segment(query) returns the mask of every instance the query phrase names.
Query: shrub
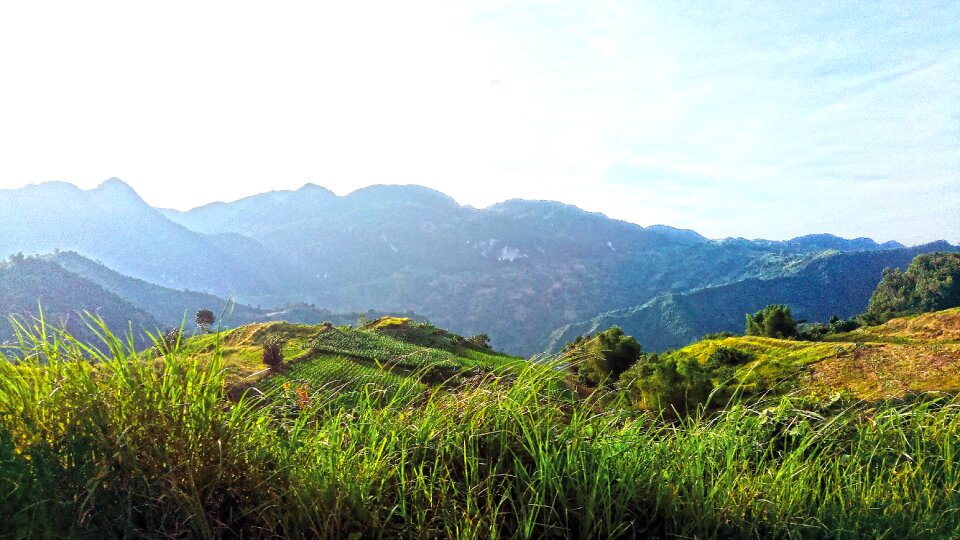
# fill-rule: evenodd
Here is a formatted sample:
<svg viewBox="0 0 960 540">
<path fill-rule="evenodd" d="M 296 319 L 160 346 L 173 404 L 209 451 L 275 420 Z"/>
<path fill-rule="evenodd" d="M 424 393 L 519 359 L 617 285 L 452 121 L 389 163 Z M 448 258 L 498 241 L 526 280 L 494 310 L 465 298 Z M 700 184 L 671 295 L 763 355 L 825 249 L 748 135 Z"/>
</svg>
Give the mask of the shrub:
<svg viewBox="0 0 960 540">
<path fill-rule="evenodd" d="M 472 345 L 483 348 L 490 348 L 489 343 L 490 339 L 489 335 L 484 333 L 471 336 L 466 340 Z"/>
<path fill-rule="evenodd" d="M 287 341 L 278 336 L 271 336 L 264 341 L 263 348 L 263 363 L 272 370 L 276 370 L 283 365 L 283 348 Z"/>
<path fill-rule="evenodd" d="M 753 360 L 754 356 L 751 354 L 734 348 L 721 346 L 716 349 L 708 358 L 706 363 L 708 367 L 735 366 L 745 364 Z"/>
<path fill-rule="evenodd" d="M 581 339 L 578 335 L 578 340 L 564 348 L 571 370 L 578 374 L 583 382 L 593 385 L 616 382 L 620 375 L 636 363 L 642 352 L 641 346 L 637 340 L 630 336 L 626 336 L 619 327 L 613 327 L 598 334 L 594 338 Z"/>
</svg>

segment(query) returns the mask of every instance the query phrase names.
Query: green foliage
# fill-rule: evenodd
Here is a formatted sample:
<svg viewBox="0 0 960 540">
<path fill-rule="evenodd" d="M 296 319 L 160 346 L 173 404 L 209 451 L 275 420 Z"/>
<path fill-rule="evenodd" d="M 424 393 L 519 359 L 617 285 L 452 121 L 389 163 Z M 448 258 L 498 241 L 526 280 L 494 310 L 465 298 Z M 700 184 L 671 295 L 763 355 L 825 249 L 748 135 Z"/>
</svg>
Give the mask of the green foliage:
<svg viewBox="0 0 960 540">
<path fill-rule="evenodd" d="M 705 340 L 715 340 L 722 339 L 730 337 L 734 337 L 737 335 L 732 332 L 724 331 L 719 332 L 714 332 L 706 334 L 700 339 Z"/>
<path fill-rule="evenodd" d="M 154 347 L 155 354 L 163 355 L 178 348 L 180 343 L 183 338 L 181 328 L 172 328 L 158 335 Z"/>
<path fill-rule="evenodd" d="M 484 348 L 490 348 L 490 339 L 489 335 L 485 333 L 482 333 L 471 336 L 467 339 L 468 342 L 477 347 Z"/>
<path fill-rule="evenodd" d="M 655 354 L 646 355 L 620 377 L 617 388 L 634 406 L 670 413 L 685 414 L 704 404 L 713 388 L 711 373 L 693 357 L 677 353 L 659 355 Z"/>
<path fill-rule="evenodd" d="M 710 355 L 706 363 L 709 366 L 736 366 L 748 363 L 754 359 L 754 355 L 731 347 L 720 346 Z"/>
<path fill-rule="evenodd" d="M 797 336 L 797 323 L 792 317 L 790 307 L 785 305 L 777 304 L 771 304 L 751 315 L 746 314 L 746 335 L 768 337 L 780 339 L 785 339 Z"/>
<path fill-rule="evenodd" d="M 881 280 L 870 299 L 868 307 L 862 318 L 867 324 L 878 324 L 897 317 L 947 309 L 960 306 L 960 253 L 937 253 L 918 255 L 903 273 L 896 269 L 885 269 Z"/>
<path fill-rule="evenodd" d="M 567 351 L 565 355 L 571 370 L 578 374 L 583 381 L 590 385 L 613 384 L 631 366 L 636 363 L 642 351 L 641 346 L 633 337 L 624 335 L 622 330 L 618 327 L 612 327 L 591 338 L 578 338 L 567 347 Z"/>
<path fill-rule="evenodd" d="M 850 332 L 860 327 L 859 318 L 841 319 L 837 315 L 833 315 L 828 324 L 820 323 L 804 323 L 798 325 L 797 336 L 800 339 L 810 341 L 820 341 L 832 335 Z"/>
</svg>

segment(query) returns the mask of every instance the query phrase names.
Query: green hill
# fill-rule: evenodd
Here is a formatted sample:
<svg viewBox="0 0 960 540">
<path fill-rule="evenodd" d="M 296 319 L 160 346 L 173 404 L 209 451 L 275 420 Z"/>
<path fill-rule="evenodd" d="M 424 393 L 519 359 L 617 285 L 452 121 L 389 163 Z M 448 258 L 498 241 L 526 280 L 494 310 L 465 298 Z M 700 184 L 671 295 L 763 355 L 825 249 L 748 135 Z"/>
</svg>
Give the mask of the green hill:
<svg viewBox="0 0 960 540">
<path fill-rule="evenodd" d="M 579 399 L 566 385 L 570 375 L 555 368 L 498 355 L 441 329 L 398 319 L 379 319 L 361 329 L 265 323 L 192 338 L 159 354 L 152 350 L 130 350 L 106 334 L 110 353 L 86 352 L 68 335 L 36 336 L 13 362 L 0 362 L 0 530 L 13 537 L 146 537 L 489 538 L 767 538 L 952 537 L 960 527 L 960 472 L 949 457 L 960 454 L 959 400 L 927 397 L 909 402 L 813 403 L 799 395 L 757 397 L 753 403 L 680 419 L 604 405 L 603 399 Z M 837 377 L 823 367 L 884 363 L 876 351 L 926 350 L 944 357 L 943 373 L 955 359 L 957 309 L 850 334 L 861 342 L 809 343 L 751 338 L 704 341 L 682 351 L 698 365 L 722 346 L 742 348 L 746 355 L 724 355 L 725 360 L 746 360 L 737 371 L 794 377 L 803 392 L 844 390 L 856 369 Z M 260 350 L 274 338 L 286 339 L 286 364 L 260 374 Z M 449 380 L 432 380 L 429 367 L 451 368 L 461 366 Z M 902 374 L 896 361 L 885 363 L 886 374 Z"/>
<path fill-rule="evenodd" d="M 490 369 L 525 361 L 472 343 L 463 337 L 412 319 L 387 316 L 377 319 L 360 328 L 346 326 L 293 324 L 284 322 L 255 323 L 217 333 L 198 336 L 185 340 L 184 352 L 202 356 L 219 355 L 228 369 L 230 382 L 247 388 L 265 381 L 267 389 L 289 381 L 305 383 L 312 388 L 332 387 L 338 389 L 346 381 L 352 387 L 370 382 L 387 385 L 403 380 L 438 382 L 469 368 Z M 283 357 L 289 370 L 278 373 L 267 369 L 262 360 L 263 345 L 273 338 L 283 342 Z"/>
</svg>

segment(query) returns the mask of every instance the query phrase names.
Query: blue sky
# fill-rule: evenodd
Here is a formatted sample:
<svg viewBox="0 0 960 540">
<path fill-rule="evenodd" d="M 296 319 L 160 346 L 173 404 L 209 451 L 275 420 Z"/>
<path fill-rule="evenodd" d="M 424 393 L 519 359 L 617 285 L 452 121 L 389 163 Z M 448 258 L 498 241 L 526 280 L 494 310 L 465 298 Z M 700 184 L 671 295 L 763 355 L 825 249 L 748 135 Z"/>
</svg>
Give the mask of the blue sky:
<svg viewBox="0 0 960 540">
<path fill-rule="evenodd" d="M 63 179 L 88 188 L 113 175 L 128 181 L 150 204 L 181 208 L 314 182 L 342 194 L 373 183 L 419 183 L 478 207 L 514 197 L 559 200 L 643 225 L 660 223 L 694 229 L 710 237 L 740 236 L 778 239 L 819 232 L 916 243 L 941 238 L 960 241 L 960 2 L 848 2 L 817 6 L 788 2 L 331 2 L 327 3 L 167 2 L 146 7 L 128 2 L 37 2 L 0 6 L 0 55 L 5 81 L 0 90 L 0 187 Z"/>
</svg>

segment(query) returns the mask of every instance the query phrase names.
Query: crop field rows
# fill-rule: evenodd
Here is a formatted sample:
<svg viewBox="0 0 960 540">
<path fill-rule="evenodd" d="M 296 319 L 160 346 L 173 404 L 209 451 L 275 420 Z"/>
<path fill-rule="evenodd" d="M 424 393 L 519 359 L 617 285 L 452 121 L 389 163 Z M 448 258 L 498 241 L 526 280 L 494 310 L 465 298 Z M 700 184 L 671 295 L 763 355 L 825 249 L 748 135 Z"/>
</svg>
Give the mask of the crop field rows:
<svg viewBox="0 0 960 540">
<path fill-rule="evenodd" d="M 262 382 L 261 389 L 268 394 L 279 391 L 283 397 L 291 399 L 298 394 L 312 400 L 316 399 L 345 405 L 357 399 L 364 392 L 381 394 L 387 400 L 403 394 L 413 395 L 425 389 L 425 385 L 412 376 L 405 376 L 392 372 L 389 368 L 365 365 L 361 362 L 344 356 L 323 356 L 305 362 L 294 364 L 288 372 L 269 377 Z"/>
<path fill-rule="evenodd" d="M 361 331 L 344 331 L 334 329 L 321 334 L 307 346 L 321 352 L 338 353 L 373 360 L 382 363 L 414 370 L 430 366 L 445 368 L 458 368 L 460 363 L 453 354 L 443 350 L 423 348 L 401 342 L 369 332 Z"/>
</svg>

